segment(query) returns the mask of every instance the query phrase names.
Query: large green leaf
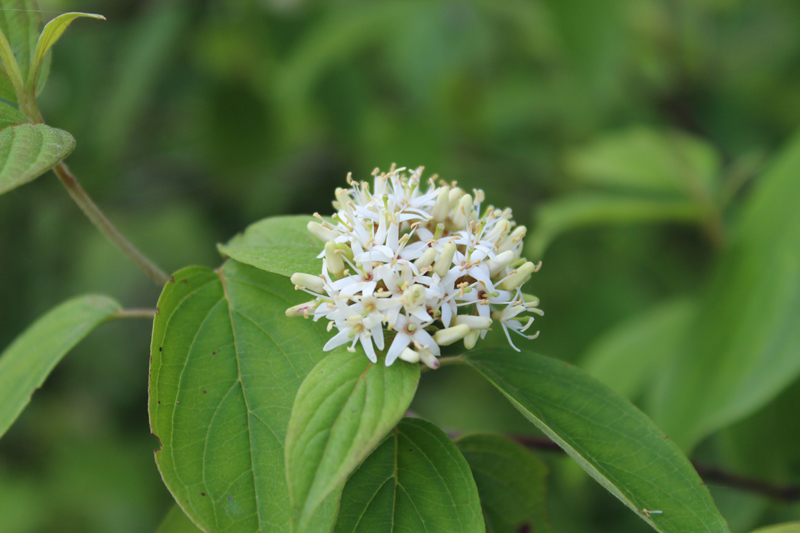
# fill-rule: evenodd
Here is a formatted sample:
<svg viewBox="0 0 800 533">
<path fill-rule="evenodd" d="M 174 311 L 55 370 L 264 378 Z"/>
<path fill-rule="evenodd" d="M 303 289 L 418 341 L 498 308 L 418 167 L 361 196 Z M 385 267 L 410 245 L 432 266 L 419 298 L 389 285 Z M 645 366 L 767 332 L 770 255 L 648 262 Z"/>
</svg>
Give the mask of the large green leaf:
<svg viewBox="0 0 800 533">
<path fill-rule="evenodd" d="M 76 298 L 63 303 L 40 318 L 16 339 L 0 356 L 0 435 L 3 435 L 29 402 L 33 393 L 40 387 L 55 366 L 65 354 L 98 325 L 120 310 L 120 306 L 113 300 L 104 296 L 90 295 Z"/>
<path fill-rule="evenodd" d="M 518 353 L 509 348 L 494 348 L 468 352 L 462 359 L 494 384 L 526 417 L 556 442 L 595 479 L 656 530 L 666 533 L 705 532 L 729 532 L 728 527 L 716 508 L 707 489 L 684 454 L 642 413 L 626 400 L 580 370 L 561 361 L 526 352 Z M 644 510 L 663 510 L 663 514 L 648 515 Z"/>
<path fill-rule="evenodd" d="M 642 393 L 647 383 L 651 381 L 657 371 L 661 369 L 680 352 L 690 325 L 696 316 L 697 306 L 695 300 L 685 299 L 678 299 L 661 304 L 624 322 L 599 338 L 590 348 L 585 356 L 581 365 L 584 370 L 622 396 L 631 400 Z"/>
<path fill-rule="evenodd" d="M 244 531 L 285 532 L 290 528 L 291 514 L 284 465 L 284 441 L 294 398 L 303 380 L 325 354 L 321 350 L 328 336 L 321 325 L 306 320 L 286 318 L 285 309 L 302 299 L 286 278 L 229 260 L 218 272 L 195 266 L 177 272 L 161 294 L 153 332 L 149 408 L 152 432 L 159 437 L 162 447 L 156 454 L 156 461 L 165 483 L 183 510 L 205 531 Z M 337 493 L 321 507 L 315 523 L 325 532 L 334 521 Z"/>
<path fill-rule="evenodd" d="M 197 527 L 182 510 L 178 505 L 174 505 L 161 523 L 155 533 L 196 533 L 200 531 Z"/>
<path fill-rule="evenodd" d="M 469 464 L 478 490 L 486 524 L 486 530 L 490 533 L 517 533 L 521 531 L 532 531 L 542 533 L 550 531 L 545 505 L 547 468 L 543 462 L 521 445 L 497 435 L 487 434 L 476 434 L 463 437 L 455 442 Z"/>
<path fill-rule="evenodd" d="M 344 482 L 350 474 L 400 420 L 413 399 L 420 377 L 419 365 L 398 361 L 388 368 L 380 357 L 377 364 L 371 363 L 362 350 L 352 353 L 345 350 L 335 353 L 324 359 L 315 367 L 300 387 L 293 408 L 286 439 L 286 466 L 292 506 L 297 512 L 295 531 L 305 531 L 313 514 L 326 497 Z"/>
<path fill-rule="evenodd" d="M 339 514 L 334 533 L 379 533 L 412 532 L 443 533 L 484 533 L 478 492 L 467 462 L 447 435 L 431 423 L 418 419 L 403 419 L 393 431 L 350 477 L 342 494 Z"/>
<path fill-rule="evenodd" d="M 29 71 L 27 77 L 27 87 L 30 95 L 32 94 L 39 84 L 43 85 L 44 80 L 39 81 L 38 77 L 40 69 L 49 50 L 58 40 L 70 24 L 77 18 L 84 17 L 105 20 L 104 16 L 95 14 L 75 12 L 70 12 L 59 15 L 47 23 L 43 29 L 37 40 L 35 50 L 32 57 Z M 46 78 L 47 69 L 42 74 Z"/>
<path fill-rule="evenodd" d="M 75 146 L 75 139 L 67 132 L 41 124 L 22 124 L 8 127 L 0 131 L 0 195 L 36 178 L 53 167 L 73 150 Z"/>
<path fill-rule="evenodd" d="M 12 125 L 26 123 L 30 120 L 16 108 L 3 102 L 0 102 L 0 129 L 2 129 Z"/>
<path fill-rule="evenodd" d="M 13 77 L 18 77 L 17 81 L 22 89 L 27 78 L 42 23 L 41 13 L 36 2 L 32 0 L 0 0 L 0 30 L 8 42 L 10 51 L 13 56 L 13 62 L 4 57 L 4 69 L 3 76 L 7 81 L 9 73 Z M 0 87 L 4 89 L 0 96 L 16 102 L 16 95 L 12 87 L 11 94 L 7 93 L 9 83 L 0 83 Z M 9 68 L 17 72 L 8 72 Z M 15 65 L 8 65 L 11 61 Z"/>
<path fill-rule="evenodd" d="M 321 260 L 316 258 L 323 249 L 323 244 L 308 231 L 307 224 L 311 221 L 317 221 L 313 216 L 291 216 L 271 217 L 253 224 L 246 229 L 244 234 L 238 235 L 225 244 L 217 245 L 221 253 L 238 261 L 285 276 L 290 276 L 297 272 L 317 275 L 321 273 Z"/>
<path fill-rule="evenodd" d="M 800 374 L 800 227 L 800 178 L 800 135 L 792 141 L 761 178 L 742 212 L 731 247 L 726 252 L 702 301 L 684 350 L 670 368 L 654 395 L 652 414 L 659 425 L 687 450 L 709 434 L 751 413 L 769 401 Z"/>
<path fill-rule="evenodd" d="M 778 524 L 765 527 L 755 530 L 750 533 L 800 533 L 800 522 L 788 522 L 786 523 Z"/>
<path fill-rule="evenodd" d="M 664 193 L 676 193 L 697 198 L 699 194 L 709 196 L 716 188 L 721 159 L 715 148 L 702 139 L 678 132 L 665 132 L 643 127 L 636 127 L 625 131 L 608 135 L 583 148 L 570 152 L 566 159 L 566 171 L 584 182 L 597 185 L 635 189 Z"/>
<path fill-rule="evenodd" d="M 539 259 L 553 240 L 561 234 L 576 229 L 595 225 L 628 224 L 651 222 L 696 222 L 702 220 L 703 212 L 693 203 L 686 199 L 671 199 L 645 198 L 603 193 L 585 193 L 578 195 L 568 196 L 543 205 L 536 213 L 534 224 L 535 229 L 528 241 L 528 254 Z"/>
</svg>

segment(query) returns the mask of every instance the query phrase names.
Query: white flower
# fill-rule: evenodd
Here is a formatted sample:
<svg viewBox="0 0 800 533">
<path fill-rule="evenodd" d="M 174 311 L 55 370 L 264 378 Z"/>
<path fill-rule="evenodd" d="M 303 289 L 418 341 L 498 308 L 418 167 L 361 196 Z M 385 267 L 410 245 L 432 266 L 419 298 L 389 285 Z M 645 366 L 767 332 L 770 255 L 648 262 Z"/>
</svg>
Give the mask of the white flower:
<svg viewBox="0 0 800 533">
<path fill-rule="evenodd" d="M 539 268 L 521 257 L 525 227 L 514 225 L 510 209 L 482 208 L 484 193 L 478 189 L 469 194 L 452 184 L 436 185 L 432 178 L 424 185 L 421 180 L 422 166 L 406 175 L 404 169 L 393 166 L 387 174 L 375 170 L 372 191 L 366 182 L 356 182 L 348 175 L 348 189 L 336 189 L 334 205 L 336 212 L 330 219 L 309 223 L 308 230 L 322 242 L 322 271 L 319 276 L 296 274 L 291 278 L 296 288 L 312 295 L 315 299 L 287 310 L 286 315 L 329 319 L 329 329 L 339 330 L 323 347 L 327 351 L 346 344 L 351 352 L 360 343 L 371 362 L 378 362 L 378 353 L 387 347 L 384 363 L 389 366 L 398 358 L 413 363 L 420 362 L 437 369 L 440 347 L 462 340 L 469 350 L 498 321 L 513 348 L 509 330 L 531 339 L 537 336 L 524 334 L 534 320 L 528 313 L 543 314 L 536 299 L 522 294 L 521 287 Z"/>
</svg>

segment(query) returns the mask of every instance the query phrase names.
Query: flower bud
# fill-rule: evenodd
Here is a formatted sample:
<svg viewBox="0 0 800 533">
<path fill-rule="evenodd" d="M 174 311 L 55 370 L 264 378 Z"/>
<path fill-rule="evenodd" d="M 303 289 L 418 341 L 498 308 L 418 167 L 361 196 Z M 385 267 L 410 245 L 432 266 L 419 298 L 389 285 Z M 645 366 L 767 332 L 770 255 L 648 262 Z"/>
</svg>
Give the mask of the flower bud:
<svg viewBox="0 0 800 533">
<path fill-rule="evenodd" d="M 472 330 L 464 339 L 464 346 L 466 350 L 473 349 L 476 344 L 480 334 L 480 331 L 476 330 Z"/>
<path fill-rule="evenodd" d="M 399 355 L 399 359 L 401 359 L 410 363 L 418 363 L 420 360 L 420 354 L 417 352 L 409 348 L 405 348 Z"/>
<path fill-rule="evenodd" d="M 443 186 L 440 190 L 436 201 L 431 213 L 431 220 L 434 225 L 442 222 L 446 219 L 450 209 L 450 204 L 449 200 L 450 188 L 449 186 Z"/>
<path fill-rule="evenodd" d="M 307 289 L 313 292 L 323 292 L 324 288 L 324 280 L 320 277 L 302 273 L 294 273 L 290 279 L 292 283 L 301 288 Z"/>
<path fill-rule="evenodd" d="M 439 330 L 433 335 L 433 338 L 436 343 L 441 346 L 446 346 L 454 343 L 462 339 L 472 331 L 469 326 L 465 324 L 461 324 L 459 325 Z"/>
<path fill-rule="evenodd" d="M 438 369 L 440 365 L 438 360 L 435 355 L 430 352 L 426 347 L 419 354 L 420 358 L 425 365 L 432 369 Z"/>
<path fill-rule="evenodd" d="M 308 314 L 313 312 L 319 306 L 320 302 L 316 299 L 288 308 L 285 313 L 287 317 L 303 317 L 308 318 Z"/>
<path fill-rule="evenodd" d="M 465 194 L 459 201 L 458 205 L 456 206 L 454 215 L 453 216 L 453 224 L 458 228 L 466 228 L 469 222 L 472 213 L 473 199 L 471 195 Z"/>
<path fill-rule="evenodd" d="M 526 282 L 529 278 L 536 270 L 536 268 L 532 262 L 526 262 L 516 270 L 516 272 L 508 277 L 498 286 L 503 290 L 512 291 Z"/>
<path fill-rule="evenodd" d="M 440 278 L 444 277 L 450 269 L 456 250 L 456 245 L 453 241 L 445 245 L 439 257 L 434 264 L 434 273 L 438 274 Z"/>
<path fill-rule="evenodd" d="M 426 250 L 413 264 L 420 270 L 424 269 L 430 266 L 434 261 L 438 252 L 435 248 L 431 247 Z"/>
<path fill-rule="evenodd" d="M 332 241 L 328 241 L 324 248 L 327 267 L 328 271 L 332 274 L 334 278 L 338 279 L 342 277 L 345 269 L 345 265 L 340 253 L 337 252 L 336 244 Z"/>
<path fill-rule="evenodd" d="M 519 226 L 507 237 L 503 241 L 498 247 L 498 251 L 502 253 L 515 247 L 515 245 L 523 239 L 528 229 L 524 226 Z"/>
<path fill-rule="evenodd" d="M 485 330 L 490 328 L 492 323 L 492 319 L 488 317 L 477 316 L 473 315 L 457 315 L 455 318 L 455 325 L 465 324 L 472 330 Z"/>
<path fill-rule="evenodd" d="M 490 271 L 490 278 L 493 278 L 505 270 L 505 269 L 514 259 L 515 253 L 510 250 L 505 251 L 505 252 L 498 254 L 494 260 L 488 260 L 484 262 L 488 267 Z"/>
<path fill-rule="evenodd" d="M 449 207 L 448 212 L 455 208 L 458 202 L 465 193 L 461 188 L 455 187 L 450 190 L 448 197 L 448 201 Z"/>
<path fill-rule="evenodd" d="M 307 225 L 308 231 L 322 242 L 326 242 L 331 241 L 338 237 L 338 234 L 334 231 L 330 229 L 324 227 L 322 224 L 311 221 L 309 221 Z"/>
</svg>

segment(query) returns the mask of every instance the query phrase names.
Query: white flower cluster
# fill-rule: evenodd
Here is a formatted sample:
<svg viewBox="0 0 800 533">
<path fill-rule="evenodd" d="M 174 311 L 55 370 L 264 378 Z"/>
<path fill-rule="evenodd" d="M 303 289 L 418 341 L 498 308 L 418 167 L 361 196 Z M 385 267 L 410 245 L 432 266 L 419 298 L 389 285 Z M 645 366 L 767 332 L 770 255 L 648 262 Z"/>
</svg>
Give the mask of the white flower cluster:
<svg viewBox="0 0 800 533">
<path fill-rule="evenodd" d="M 286 310 L 286 315 L 329 319 L 328 331 L 335 327 L 339 332 L 324 345 L 325 352 L 347 343 L 352 352 L 359 341 L 371 362 L 377 362 L 375 349 L 384 350 L 388 338 L 391 342 L 384 362 L 388 367 L 398 358 L 414 363 L 421 361 L 431 368 L 437 368 L 440 347 L 463 340 L 466 349 L 471 349 L 498 322 L 513 347 L 509 330 L 532 340 L 539 334 L 525 335 L 534 319 L 527 312 L 543 315 L 536 298 L 522 293 L 521 287 L 539 267 L 520 258 L 526 228 L 512 222 L 510 209 L 500 210 L 489 206 L 481 213 L 484 193 L 477 189 L 472 196 L 453 184 L 437 186 L 432 177 L 426 191 L 421 190 L 421 167 L 406 175 L 403 168 L 393 168 L 387 173 L 372 172 L 375 178 L 372 192 L 367 182 L 356 182 L 348 175 L 349 189 L 337 189 L 332 221 L 309 222 L 308 230 L 324 243 L 322 273 L 318 276 L 299 273 L 290 277 L 296 288 L 314 295 L 313 300 Z"/>
</svg>

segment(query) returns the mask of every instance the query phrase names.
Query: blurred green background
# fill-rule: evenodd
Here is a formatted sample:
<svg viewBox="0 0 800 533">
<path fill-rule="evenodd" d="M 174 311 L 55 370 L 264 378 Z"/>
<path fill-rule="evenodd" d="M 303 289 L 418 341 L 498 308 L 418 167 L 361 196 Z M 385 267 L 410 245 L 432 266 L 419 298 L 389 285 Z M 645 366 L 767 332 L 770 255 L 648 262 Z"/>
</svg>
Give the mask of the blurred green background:
<svg viewBox="0 0 800 533">
<path fill-rule="evenodd" d="M 39 104 L 47 123 L 73 133 L 79 146 L 67 162 L 86 190 L 137 246 L 166 270 L 221 263 L 214 246 L 263 216 L 330 211 L 333 191 L 350 171 L 365 180 L 376 166 L 420 166 L 466 188 L 483 188 L 490 204 L 512 207 L 517 221 L 530 227 L 528 255 L 545 263 L 529 286 L 542 300 L 541 337 L 525 347 L 587 367 L 618 345 L 613 332 L 665 303 L 706 293 L 717 265 L 736 241 L 736 224 L 763 170 L 800 127 L 800 3 L 795 0 L 428 0 L 424 1 L 204 0 L 39 0 L 45 20 L 67 10 L 105 14 L 108 22 L 77 20 L 54 49 L 52 73 Z M 145 321 L 105 324 L 61 363 L 0 445 L 0 532 L 151 532 L 172 503 L 154 465 L 146 411 L 149 325 Z M 107 292 L 128 307 L 153 307 L 160 291 L 95 231 L 51 174 L 0 198 L 0 346 L 6 346 L 28 324 L 58 302 L 81 292 Z M 767 396 L 700 436 L 691 456 L 699 462 L 777 484 L 800 483 L 799 385 L 791 374 Z M 413 409 L 448 429 L 532 433 L 531 427 L 491 389 L 468 371 L 449 368 L 426 374 Z M 649 528 L 564 457 L 540 451 L 551 467 L 548 510 L 556 532 L 645 531 Z M 734 533 L 777 521 L 800 518 L 800 506 L 708 483 Z M 645 332 L 644 369 L 633 377 L 605 366 L 607 382 L 651 412 L 645 393 L 671 356 L 657 353 L 672 337 L 656 344 Z M 790 339 L 789 352 L 800 361 L 800 344 Z"/>
</svg>

